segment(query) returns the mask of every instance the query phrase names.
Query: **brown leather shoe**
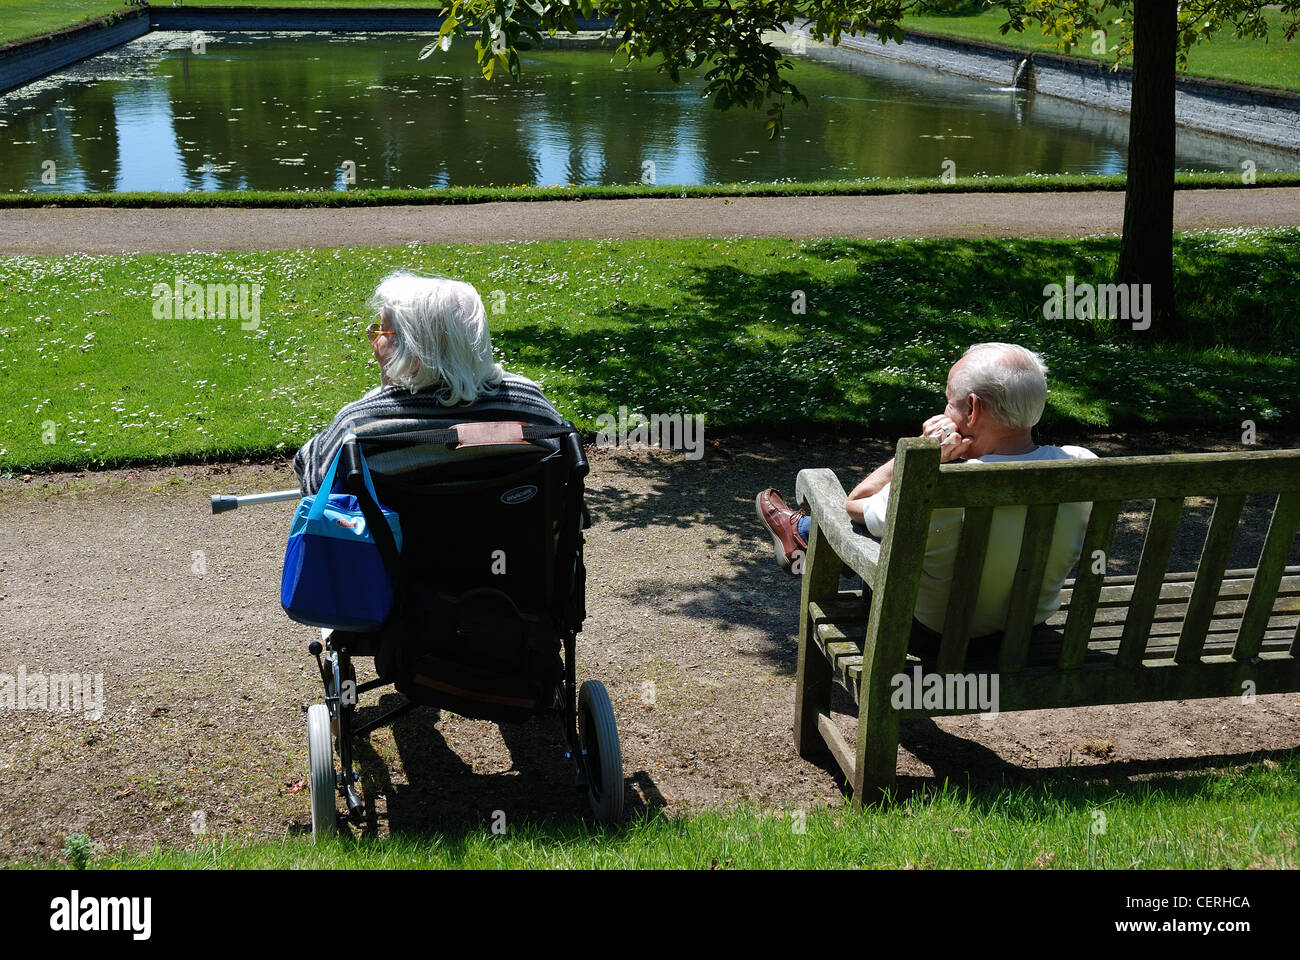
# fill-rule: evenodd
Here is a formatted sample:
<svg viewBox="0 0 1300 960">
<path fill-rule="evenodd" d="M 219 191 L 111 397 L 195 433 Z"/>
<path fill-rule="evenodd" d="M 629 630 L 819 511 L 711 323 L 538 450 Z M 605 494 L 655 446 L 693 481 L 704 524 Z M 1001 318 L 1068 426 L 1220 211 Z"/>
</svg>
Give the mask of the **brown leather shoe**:
<svg viewBox="0 0 1300 960">
<path fill-rule="evenodd" d="M 797 556 L 803 556 L 807 550 L 807 542 L 798 534 L 798 521 L 805 513 L 801 510 L 793 510 L 785 502 L 777 490 L 769 488 L 758 494 L 755 501 L 756 513 L 771 535 L 777 560 L 783 571 L 797 575 L 792 568 Z"/>
</svg>

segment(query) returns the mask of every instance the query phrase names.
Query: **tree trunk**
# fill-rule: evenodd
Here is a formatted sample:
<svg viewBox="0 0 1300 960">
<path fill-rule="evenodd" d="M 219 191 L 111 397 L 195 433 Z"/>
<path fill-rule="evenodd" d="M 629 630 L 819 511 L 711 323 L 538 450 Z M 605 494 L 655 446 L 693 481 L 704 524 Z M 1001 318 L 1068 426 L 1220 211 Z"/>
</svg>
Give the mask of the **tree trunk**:
<svg viewBox="0 0 1300 960">
<path fill-rule="evenodd" d="M 1151 333 L 1165 340 L 1175 339 L 1179 333 L 1173 294 L 1173 215 L 1175 151 L 1175 81 L 1177 30 L 1177 0 L 1144 0 L 1133 5 L 1134 31 L 1133 77 L 1123 233 L 1116 282 L 1150 284 L 1150 299 L 1142 299 L 1151 306 Z M 1120 321 L 1121 330 L 1132 327 Z"/>
</svg>

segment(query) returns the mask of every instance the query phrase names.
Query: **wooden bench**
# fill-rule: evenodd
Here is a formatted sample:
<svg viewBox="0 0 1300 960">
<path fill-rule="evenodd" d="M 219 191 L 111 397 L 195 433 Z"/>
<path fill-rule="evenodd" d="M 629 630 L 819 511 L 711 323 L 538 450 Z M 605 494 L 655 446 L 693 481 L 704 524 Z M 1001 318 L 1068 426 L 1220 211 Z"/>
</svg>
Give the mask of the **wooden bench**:
<svg viewBox="0 0 1300 960">
<path fill-rule="evenodd" d="M 900 718 L 978 712 L 975 704 L 895 708 L 890 701 L 899 674 L 997 674 L 999 712 L 1300 691 L 1300 566 L 1286 566 L 1300 520 L 1300 450 L 1112 458 L 1078 461 L 940 465 L 938 440 L 908 437 L 898 443 L 884 536 L 878 542 L 855 529 L 844 510 L 846 492 L 830 469 L 801 470 L 796 496 L 812 518 L 802 584 L 795 727 L 796 747 L 808 759 L 829 750 L 847 777 L 857 803 L 878 801 L 894 788 Z M 981 575 L 994 509 L 1018 507 L 1026 518 L 1005 628 L 996 654 L 968 658 L 965 631 Z M 907 649 L 932 509 L 960 507 L 964 512 L 942 639 L 937 656 L 917 659 Z M 1075 579 L 1066 581 L 1060 610 L 1042 626 L 1033 624 L 1059 503 L 1093 502 Z M 1154 500 L 1135 576 L 1108 576 L 1104 569 L 1122 505 L 1131 500 Z M 1176 528 L 1186 497 L 1215 498 L 1197 571 L 1166 573 Z M 1256 569 L 1225 569 L 1247 495 L 1277 495 Z M 851 748 L 829 715 L 832 684 L 839 679 L 859 705 L 856 748 Z M 867 617 L 861 591 L 841 590 L 840 576 L 846 564 L 875 592 Z"/>
</svg>

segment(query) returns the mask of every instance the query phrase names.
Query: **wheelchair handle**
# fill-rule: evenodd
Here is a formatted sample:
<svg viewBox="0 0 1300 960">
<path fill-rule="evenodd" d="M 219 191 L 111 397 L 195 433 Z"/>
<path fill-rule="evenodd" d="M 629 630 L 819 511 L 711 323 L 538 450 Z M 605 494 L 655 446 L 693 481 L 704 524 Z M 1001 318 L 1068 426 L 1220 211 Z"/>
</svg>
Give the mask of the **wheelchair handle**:
<svg viewBox="0 0 1300 960">
<path fill-rule="evenodd" d="M 238 507 L 300 498 L 301 492 L 295 489 L 260 494 L 239 496 L 235 495 L 211 495 L 211 513 L 218 514 L 237 509 Z"/>
<path fill-rule="evenodd" d="M 364 481 L 359 451 L 355 437 L 350 437 L 342 444 L 341 463 L 344 479 L 344 489 L 355 494 L 364 487 Z"/>
</svg>

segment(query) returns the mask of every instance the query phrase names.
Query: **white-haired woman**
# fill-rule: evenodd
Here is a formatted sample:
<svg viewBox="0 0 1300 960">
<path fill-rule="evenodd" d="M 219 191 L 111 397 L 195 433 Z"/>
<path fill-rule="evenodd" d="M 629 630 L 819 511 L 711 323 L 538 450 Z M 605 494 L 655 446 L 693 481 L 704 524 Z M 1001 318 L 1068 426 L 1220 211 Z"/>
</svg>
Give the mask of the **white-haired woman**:
<svg viewBox="0 0 1300 960">
<path fill-rule="evenodd" d="M 494 360 L 485 310 L 474 286 L 456 280 L 397 272 L 382 279 L 370 302 L 377 319 L 366 329 L 380 370 L 380 385 L 341 409 L 330 426 L 304 444 L 292 460 L 304 494 L 315 494 L 345 437 L 351 432 L 361 437 L 414 429 L 432 429 L 475 420 L 516 420 L 540 424 L 559 424 L 563 420 L 532 380 L 505 371 Z M 392 474 L 411 473 L 448 457 L 445 446 L 437 445 L 418 449 L 388 452 L 368 458 L 371 468 Z"/>
</svg>

